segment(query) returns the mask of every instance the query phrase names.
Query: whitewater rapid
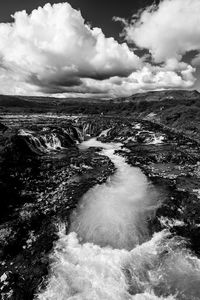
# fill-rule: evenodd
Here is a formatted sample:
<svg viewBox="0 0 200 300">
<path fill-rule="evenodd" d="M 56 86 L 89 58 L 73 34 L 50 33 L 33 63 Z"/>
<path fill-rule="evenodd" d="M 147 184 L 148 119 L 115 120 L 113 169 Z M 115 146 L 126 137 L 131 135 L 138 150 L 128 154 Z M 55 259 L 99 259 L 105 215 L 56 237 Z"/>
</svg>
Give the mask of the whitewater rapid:
<svg viewBox="0 0 200 300">
<path fill-rule="evenodd" d="M 126 163 L 124 158 L 113 153 L 120 148 L 120 144 L 108 144 L 102 143 L 93 138 L 88 141 L 81 144 L 81 148 L 94 146 L 103 148 L 102 154 L 109 157 L 117 169 L 114 175 L 109 178 L 105 184 L 97 185 L 86 193 L 81 200 L 79 206 L 72 215 L 71 220 L 71 226 L 70 231 L 78 234 L 79 239 L 83 242 L 90 242 L 103 247 L 110 246 L 113 248 L 131 250 L 135 245 L 140 244 L 148 239 L 148 230 L 147 221 L 153 215 L 158 204 L 158 196 L 153 188 L 148 182 L 146 177 L 139 168 L 135 168 L 130 166 Z"/>
<path fill-rule="evenodd" d="M 117 171 L 104 184 L 98 185 L 88 191 L 82 198 L 76 210 L 72 213 L 69 234 L 66 235 L 64 223 L 60 228 L 58 241 L 51 256 L 52 261 L 50 277 L 46 289 L 36 297 L 41 300 L 126 300 L 148 300 L 161 299 L 170 300 L 174 299 L 189 300 L 200 300 L 200 261 L 185 249 L 184 242 L 171 236 L 166 230 L 150 236 L 148 228 L 148 222 L 154 215 L 161 202 L 160 195 L 150 183 L 140 169 L 128 165 L 123 157 L 115 154 L 115 150 L 120 149 L 120 144 L 113 143 L 105 144 L 94 139 L 82 143 L 80 147 L 83 150 L 89 147 L 99 147 L 103 149 L 101 153 L 109 157 L 115 165 Z"/>
</svg>

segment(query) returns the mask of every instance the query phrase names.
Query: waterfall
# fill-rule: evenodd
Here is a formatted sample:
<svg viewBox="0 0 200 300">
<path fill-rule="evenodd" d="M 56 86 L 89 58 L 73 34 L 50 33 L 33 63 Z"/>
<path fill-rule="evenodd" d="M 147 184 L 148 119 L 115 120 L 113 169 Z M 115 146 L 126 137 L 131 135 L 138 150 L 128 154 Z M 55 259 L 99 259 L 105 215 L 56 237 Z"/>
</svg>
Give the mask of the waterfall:
<svg viewBox="0 0 200 300">
<path fill-rule="evenodd" d="M 56 133 L 49 133 L 45 134 L 45 133 L 36 134 L 35 132 L 27 130 L 19 130 L 21 131 L 17 134 L 20 136 L 24 137 L 27 142 L 31 145 L 33 149 L 38 150 L 41 152 L 57 151 L 58 150 L 62 149 L 61 141 L 60 140 Z"/>
</svg>

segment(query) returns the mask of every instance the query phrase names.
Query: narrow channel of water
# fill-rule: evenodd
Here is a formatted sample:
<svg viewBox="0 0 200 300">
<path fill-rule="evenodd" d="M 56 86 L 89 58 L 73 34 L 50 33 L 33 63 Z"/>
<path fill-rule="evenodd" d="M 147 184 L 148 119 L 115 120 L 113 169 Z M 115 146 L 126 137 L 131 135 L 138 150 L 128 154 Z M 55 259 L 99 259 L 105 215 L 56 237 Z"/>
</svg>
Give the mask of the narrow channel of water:
<svg viewBox="0 0 200 300">
<path fill-rule="evenodd" d="M 115 150 L 120 149 L 120 144 L 107 144 L 99 142 L 95 138 L 81 144 L 81 148 L 94 146 L 103 148 L 102 154 L 108 156 L 115 165 L 117 169 L 114 175 L 109 178 L 105 184 L 95 186 L 83 196 L 77 209 L 72 216 L 71 231 L 77 233 L 80 241 L 93 243 L 102 247 L 110 246 L 117 249 L 125 249 L 130 250 L 136 245 L 140 244 L 148 239 L 148 226 L 147 221 L 153 215 L 158 204 L 158 196 L 153 188 L 148 182 L 146 177 L 139 168 L 129 166 L 123 157 L 114 154 Z"/>
<path fill-rule="evenodd" d="M 53 252 L 50 278 L 46 290 L 39 295 L 37 299 L 44 300 L 134 300 L 169 299 L 194 300 L 200 299 L 200 261 L 186 250 L 183 243 L 171 236 L 166 230 L 149 237 L 148 220 L 153 217 L 156 210 L 160 203 L 159 195 L 140 169 L 128 165 L 123 158 L 115 154 L 115 150 L 120 149 L 120 144 L 105 144 L 93 139 L 82 143 L 81 148 L 94 147 L 102 147 L 102 154 L 108 156 L 116 166 L 116 172 L 103 185 L 97 185 L 85 194 L 71 217 L 71 226 L 69 234 L 65 234 L 64 228 L 60 228 L 59 239 Z"/>
</svg>

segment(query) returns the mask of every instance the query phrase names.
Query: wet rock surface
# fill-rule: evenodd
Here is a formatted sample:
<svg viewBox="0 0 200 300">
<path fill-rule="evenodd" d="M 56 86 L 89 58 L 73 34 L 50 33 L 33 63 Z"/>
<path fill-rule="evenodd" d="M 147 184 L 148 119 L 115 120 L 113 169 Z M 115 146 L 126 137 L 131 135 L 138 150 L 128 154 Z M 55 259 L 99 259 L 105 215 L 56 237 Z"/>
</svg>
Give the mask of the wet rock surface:
<svg viewBox="0 0 200 300">
<path fill-rule="evenodd" d="M 57 233 L 59 224 L 63 223 L 69 224 L 69 216 L 71 212 L 76 206 L 78 201 L 87 190 L 96 184 L 104 182 L 110 174 L 114 172 L 114 167 L 110 160 L 92 149 L 85 151 L 79 151 L 77 144 L 78 137 L 74 132 L 72 124 L 65 124 L 65 128 L 69 133 L 65 141 L 69 143 L 64 145 L 62 149 L 55 148 L 54 150 L 43 147 L 41 149 L 39 144 L 34 145 L 28 140 L 26 135 L 20 135 L 19 130 L 28 130 L 34 132 L 33 136 L 41 135 L 41 129 L 38 125 L 37 132 L 29 120 L 22 128 L 20 121 L 17 125 L 9 120 L 9 128 L 2 126 L 2 128 L 7 130 L 1 131 L 1 161 L 0 184 L 1 201 L 0 218 L 0 286 L 2 299 L 33 299 L 35 292 L 42 283 L 48 272 L 48 268 L 49 264 L 48 255 L 52 249 L 54 241 L 57 239 Z M 54 129 L 48 131 L 59 131 L 54 124 Z"/>
<path fill-rule="evenodd" d="M 77 145 L 84 139 L 95 136 L 103 142 L 116 142 L 121 143 L 122 147 L 118 154 L 124 156 L 130 165 L 140 167 L 150 180 L 160 191 L 162 205 L 158 209 L 154 218 L 149 223 L 149 229 L 152 233 L 166 228 L 176 235 L 185 238 L 188 246 L 198 255 L 200 255 L 200 163 L 199 144 L 180 133 L 147 120 L 138 121 L 131 118 L 113 117 L 46 116 L 40 115 L 8 115 L 1 119 L 0 134 L 0 162 L 1 166 L 0 179 L 1 204 L 0 211 L 0 257 L 1 261 L 0 270 L 0 286 L 2 299 L 33 299 L 39 286 L 43 286 L 48 273 L 49 261 L 48 256 L 57 238 L 58 227 L 63 222 L 69 225 L 71 213 L 84 193 L 95 184 L 101 184 L 115 171 L 114 166 L 108 158 L 100 154 L 98 149 L 91 148 L 82 152 Z"/>
<path fill-rule="evenodd" d="M 176 235 L 186 238 L 188 242 L 188 246 L 199 255 L 200 253 L 200 200 L 200 175 L 200 163 L 199 144 L 181 134 L 174 133 L 174 132 L 165 128 L 146 121 L 137 122 L 129 120 L 130 121 L 120 123 L 109 131 L 107 136 L 102 138 L 105 141 L 114 141 L 123 143 L 122 150 L 119 151 L 119 154 L 124 156 L 130 165 L 140 167 L 150 180 L 161 192 L 161 200 L 162 204 L 157 211 L 155 218 L 151 223 L 150 229 L 154 232 L 167 228 Z"/>
</svg>

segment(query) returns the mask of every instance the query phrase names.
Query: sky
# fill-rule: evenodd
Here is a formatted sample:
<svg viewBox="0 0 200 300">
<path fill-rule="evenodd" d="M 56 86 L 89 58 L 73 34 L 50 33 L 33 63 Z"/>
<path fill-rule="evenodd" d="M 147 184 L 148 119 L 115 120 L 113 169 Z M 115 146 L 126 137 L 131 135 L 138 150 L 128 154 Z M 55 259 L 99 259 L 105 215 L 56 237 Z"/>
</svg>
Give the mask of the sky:
<svg viewBox="0 0 200 300">
<path fill-rule="evenodd" d="M 111 98 L 129 96 L 135 93 L 154 90 L 171 89 L 200 89 L 200 0 L 163 0 L 159 1 L 147 0 L 128 0 L 122 1 L 106 0 L 70 0 L 66 2 L 57 0 L 53 1 L 37 0 L 8 0 L 0 5 L 0 94 L 37 95 L 64 97 L 90 97 L 107 99 Z"/>
<path fill-rule="evenodd" d="M 119 40 L 119 34 L 121 29 L 120 25 L 112 21 L 112 17 L 115 15 L 124 18 L 130 18 L 134 14 L 140 9 L 150 5 L 154 3 L 154 0 L 125 0 L 122 6 L 121 1 L 111 0 L 103 0 L 99 1 L 95 0 L 69 0 L 68 3 L 72 5 L 76 9 L 81 10 L 85 20 L 89 21 L 93 26 L 100 27 L 107 37 L 111 36 Z M 47 2 L 52 4 L 57 3 L 64 3 L 65 1 L 56 0 L 52 1 L 42 0 L 7 0 L 0 4 L 0 22 L 11 22 L 12 20 L 11 15 L 18 11 L 26 10 L 29 14 L 34 9 L 40 6 L 44 6 Z"/>
</svg>

